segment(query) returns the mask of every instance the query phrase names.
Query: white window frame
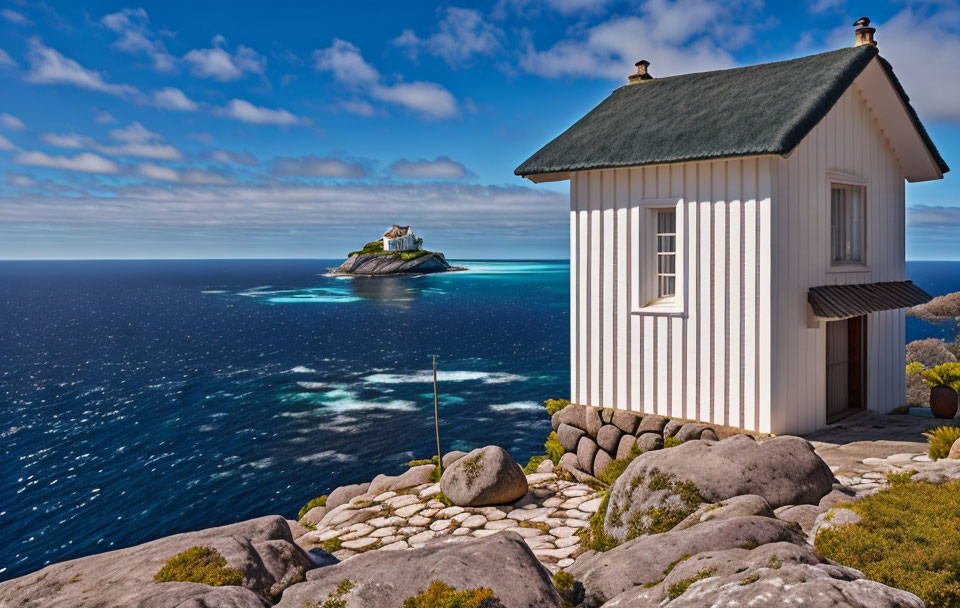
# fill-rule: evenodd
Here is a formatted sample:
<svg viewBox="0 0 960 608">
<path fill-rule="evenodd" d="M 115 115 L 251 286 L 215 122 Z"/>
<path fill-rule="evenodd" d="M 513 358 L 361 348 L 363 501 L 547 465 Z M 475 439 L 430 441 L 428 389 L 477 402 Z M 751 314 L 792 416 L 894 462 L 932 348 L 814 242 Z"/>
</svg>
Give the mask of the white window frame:
<svg viewBox="0 0 960 608">
<path fill-rule="evenodd" d="M 635 284 L 640 288 L 634 298 L 632 314 L 660 316 L 686 316 L 686 284 L 685 225 L 684 200 L 677 198 L 660 198 L 658 199 L 642 199 L 636 204 L 638 217 L 632 237 L 638 239 L 639 259 L 632 260 Z M 665 210 L 672 210 L 676 212 L 675 263 L 675 292 L 673 296 L 658 297 L 658 278 L 659 274 L 657 238 L 657 213 Z"/>
<path fill-rule="evenodd" d="M 827 171 L 826 176 L 826 204 L 825 215 L 827 219 L 825 228 L 827 248 L 826 255 L 828 273 L 855 273 L 870 272 L 869 258 L 870 246 L 868 239 L 869 230 L 868 225 L 870 209 L 870 188 L 867 180 L 857 175 L 835 171 Z M 862 187 L 864 192 L 861 213 L 861 237 L 862 261 L 846 261 L 834 262 L 832 252 L 832 193 L 834 185 L 841 186 Z"/>
</svg>

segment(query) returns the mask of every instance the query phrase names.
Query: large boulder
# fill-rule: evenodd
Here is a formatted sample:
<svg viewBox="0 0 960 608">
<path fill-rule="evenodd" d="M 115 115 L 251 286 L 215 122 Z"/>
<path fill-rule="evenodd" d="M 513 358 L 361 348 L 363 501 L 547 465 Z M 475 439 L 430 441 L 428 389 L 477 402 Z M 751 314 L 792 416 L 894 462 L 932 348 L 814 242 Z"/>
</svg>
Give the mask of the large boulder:
<svg viewBox="0 0 960 608">
<path fill-rule="evenodd" d="M 389 486 L 389 491 L 396 491 L 422 485 L 430 482 L 430 477 L 436 467 L 434 464 L 425 464 L 411 467 L 406 471 L 397 477 Z"/>
<path fill-rule="evenodd" d="M 561 424 L 566 424 L 585 431 L 587 430 L 586 423 L 586 413 L 587 407 L 579 404 L 570 404 L 554 414 L 551 418 L 552 429 L 556 432 Z"/>
<path fill-rule="evenodd" d="M 602 426 L 597 435 L 596 442 L 601 448 L 611 453 L 615 453 L 621 437 L 623 433 L 619 428 L 614 425 L 611 424 Z"/>
<path fill-rule="evenodd" d="M 700 608 L 706 606 L 769 606 L 773 597 L 793 605 L 815 608 L 839 607 L 852 608 L 923 608 L 923 602 L 912 594 L 865 579 L 859 571 L 823 561 L 810 547 L 780 542 L 752 548 L 737 548 L 701 553 L 678 563 L 660 581 L 647 586 L 635 587 L 619 595 L 604 605 L 619 608 L 656 608 L 668 601 L 671 608 Z"/>
<path fill-rule="evenodd" d="M 832 489 L 833 476 L 827 464 L 815 454 L 809 442 L 797 437 L 781 437 L 759 442 L 746 435 L 738 435 L 719 442 L 691 441 L 670 449 L 647 452 L 636 458 L 618 479 L 611 492 L 605 525 L 608 534 L 621 541 L 638 536 L 667 530 L 697 509 L 702 503 L 715 503 L 737 496 L 748 494 L 762 496 L 773 509 L 784 505 L 815 504 Z"/>
<path fill-rule="evenodd" d="M 349 503 L 355 497 L 360 496 L 367 492 L 371 483 L 363 483 L 361 484 L 354 484 L 345 486 L 341 486 L 332 491 L 329 495 L 326 502 L 326 510 L 329 512 L 341 505 Z"/>
<path fill-rule="evenodd" d="M 314 567 L 307 555 L 294 543 L 287 523 L 281 516 L 268 516 L 225 526 L 170 536 L 132 547 L 55 564 L 29 575 L 0 583 L 0 606 L 17 606 L 23 608 L 106 608 L 148 605 L 154 607 L 194 606 L 212 608 L 260 608 L 266 599 L 276 598 L 287 586 L 303 578 L 306 571 Z M 226 567 L 239 570 L 242 576 L 242 587 L 218 588 L 203 584 L 176 582 L 156 583 L 154 579 L 167 560 L 192 547 L 208 547 L 216 550 L 226 561 Z"/>
<path fill-rule="evenodd" d="M 501 532 L 481 539 L 453 538 L 432 542 L 421 548 L 403 551 L 374 551 L 355 556 L 339 564 L 311 571 L 307 582 L 289 587 L 276 608 L 302 608 L 307 605 L 321 605 L 333 595 L 342 581 L 350 580 L 354 587 L 341 597 L 344 608 L 403 608 L 404 599 L 426 589 L 434 581 L 440 581 L 459 589 L 489 587 L 507 608 L 558 608 L 560 601 L 549 575 L 520 536 L 511 532 Z"/>
<path fill-rule="evenodd" d="M 585 586 L 588 606 L 597 606 L 636 586 L 655 583 L 663 578 L 671 565 L 686 557 L 707 551 L 738 548 L 744 546 L 756 546 L 774 542 L 785 542 L 804 546 L 807 541 L 788 524 L 771 518 L 754 516 L 704 522 L 688 529 L 637 538 L 603 553 L 585 554 L 566 570 Z"/>
<path fill-rule="evenodd" d="M 498 446 L 488 446 L 474 450 L 458 460 L 448 469 L 444 471 L 440 481 L 441 492 L 457 506 L 483 506 L 508 504 L 526 495 L 528 488 L 527 480 L 521 467 L 511 457 L 507 451 Z"/>
<path fill-rule="evenodd" d="M 579 441 L 585 434 L 583 430 L 568 424 L 562 423 L 556 431 L 557 438 L 567 452 L 575 452 Z"/>
</svg>

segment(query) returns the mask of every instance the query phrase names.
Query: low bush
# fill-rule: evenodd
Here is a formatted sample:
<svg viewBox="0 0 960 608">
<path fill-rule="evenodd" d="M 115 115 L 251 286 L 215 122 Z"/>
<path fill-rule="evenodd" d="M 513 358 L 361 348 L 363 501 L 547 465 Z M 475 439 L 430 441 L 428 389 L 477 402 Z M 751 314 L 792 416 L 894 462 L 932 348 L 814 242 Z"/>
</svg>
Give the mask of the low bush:
<svg viewBox="0 0 960 608">
<path fill-rule="evenodd" d="M 940 426 L 922 434 L 928 439 L 928 456 L 933 460 L 937 460 L 947 457 L 953 444 L 960 438 L 960 426 Z"/>
<path fill-rule="evenodd" d="M 553 416 L 553 415 L 563 409 L 571 403 L 568 399 L 548 399 L 544 402 L 548 415 Z"/>
<path fill-rule="evenodd" d="M 642 453 L 635 445 L 629 454 L 623 458 L 615 460 L 608 465 L 597 477 L 601 481 L 610 486 L 619 478 L 631 462 Z"/>
<path fill-rule="evenodd" d="M 428 459 L 420 459 L 408 461 L 407 465 L 410 467 L 420 466 L 428 464 L 439 464 L 439 458 L 435 455 Z"/>
<path fill-rule="evenodd" d="M 906 381 L 906 402 L 907 406 L 925 406 L 929 404 L 930 389 L 923 377 L 924 366 L 918 362 L 912 362 L 907 364 L 905 369 Z"/>
<path fill-rule="evenodd" d="M 603 552 L 614 548 L 619 544 L 614 537 L 607 534 L 605 530 L 604 525 L 609 505 L 609 491 L 604 491 L 599 494 L 602 498 L 601 502 L 597 510 L 590 518 L 588 527 L 580 528 L 577 534 L 580 536 L 583 546 L 588 549 Z"/>
<path fill-rule="evenodd" d="M 960 481 L 939 485 L 922 482 L 899 483 L 870 496 L 843 506 L 856 512 L 862 518 L 859 523 L 820 531 L 815 540 L 815 548 L 821 555 L 863 572 L 869 579 L 913 593 L 921 598 L 928 606 L 942 608 L 960 608 L 960 524 Z"/>
<path fill-rule="evenodd" d="M 492 590 L 485 588 L 459 590 L 440 581 L 435 580 L 430 585 L 428 589 L 405 599 L 403 603 L 403 608 L 504 608 L 503 604 L 493 594 Z"/>
<path fill-rule="evenodd" d="M 932 368 L 923 370 L 921 374 L 925 382 L 932 387 L 940 385 L 945 385 L 949 386 L 955 390 L 960 390 L 960 362 L 951 362 L 949 363 L 943 363 Z"/>
<path fill-rule="evenodd" d="M 525 474 L 533 474 L 537 472 L 537 469 L 541 462 L 542 462 L 550 457 L 546 455 L 538 455 L 530 458 L 527 463 L 523 470 Z"/>
<path fill-rule="evenodd" d="M 545 443 L 545 449 L 548 456 L 555 465 L 558 464 L 565 451 L 555 432 L 551 432 L 548 437 Z"/>
<path fill-rule="evenodd" d="M 675 437 L 668 437 L 664 439 L 664 448 L 670 448 L 678 446 L 684 443 L 679 439 Z"/>
<path fill-rule="evenodd" d="M 162 568 L 154 577 L 155 582 L 191 582 L 217 586 L 234 585 L 238 586 L 242 584 L 243 576 L 239 570 L 226 567 L 226 561 L 218 551 L 210 547 L 194 546 L 168 559 Z"/>
</svg>

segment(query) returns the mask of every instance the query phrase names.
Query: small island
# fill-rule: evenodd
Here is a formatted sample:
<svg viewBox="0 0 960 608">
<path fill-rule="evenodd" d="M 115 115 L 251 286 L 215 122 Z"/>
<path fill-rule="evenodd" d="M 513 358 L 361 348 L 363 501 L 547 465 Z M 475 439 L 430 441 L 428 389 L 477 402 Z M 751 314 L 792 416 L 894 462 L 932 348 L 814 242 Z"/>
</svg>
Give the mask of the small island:
<svg viewBox="0 0 960 608">
<path fill-rule="evenodd" d="M 344 275 L 381 276 L 387 275 L 432 273 L 449 271 L 464 270 L 464 268 L 451 266 L 446 260 L 443 253 L 426 250 L 422 247 L 423 239 L 416 236 L 410 226 L 401 226 L 394 224 L 380 239 L 367 243 L 362 249 L 349 253 L 348 258 L 340 266 L 333 270 L 333 274 Z"/>
</svg>

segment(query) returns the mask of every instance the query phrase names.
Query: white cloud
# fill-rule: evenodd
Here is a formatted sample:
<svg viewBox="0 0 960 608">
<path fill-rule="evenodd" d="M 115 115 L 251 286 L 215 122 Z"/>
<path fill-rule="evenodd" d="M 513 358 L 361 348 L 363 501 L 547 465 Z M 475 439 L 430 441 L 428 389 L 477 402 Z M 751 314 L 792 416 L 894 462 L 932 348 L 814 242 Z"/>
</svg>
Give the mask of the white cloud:
<svg viewBox="0 0 960 608">
<path fill-rule="evenodd" d="M 5 128 L 13 130 L 23 130 L 26 128 L 23 122 L 18 118 L 7 113 L 2 113 L 0 116 L 0 124 Z"/>
<path fill-rule="evenodd" d="M 140 176 L 148 179 L 172 182 L 180 182 L 180 177 L 178 172 L 170 168 L 150 163 L 144 163 L 136 166 L 136 171 Z"/>
<path fill-rule="evenodd" d="M 20 154 L 14 158 L 14 162 L 21 165 L 32 166 L 89 173 L 108 174 L 115 174 L 119 172 L 119 165 L 107 159 L 92 153 L 81 153 L 72 157 L 66 156 L 54 156 L 38 151 L 29 151 Z"/>
<path fill-rule="evenodd" d="M 223 82 L 235 80 L 249 73 L 260 74 L 264 72 L 267 59 L 252 49 L 242 45 L 238 46 L 235 53 L 231 54 L 225 47 L 225 38 L 219 35 L 213 38 L 211 48 L 203 49 L 193 49 L 184 56 L 184 61 L 191 64 L 191 74 L 197 77 L 210 78 Z"/>
<path fill-rule="evenodd" d="M 353 99 L 351 100 L 344 100 L 339 103 L 339 107 L 352 114 L 367 117 L 371 117 L 377 115 L 377 109 L 370 103 L 361 99 Z"/>
<path fill-rule="evenodd" d="M 187 137 L 193 140 L 198 141 L 205 144 L 209 144 L 213 142 L 214 138 L 212 134 L 203 130 L 198 132 L 191 132 L 187 134 Z"/>
<path fill-rule="evenodd" d="M 393 84 L 384 84 L 379 72 L 363 58 L 358 47 L 347 41 L 335 39 L 331 47 L 314 51 L 315 70 L 330 72 L 338 83 L 354 93 L 367 95 L 372 99 L 398 105 L 414 112 L 427 119 L 444 119 L 456 116 L 459 112 L 457 101 L 449 91 L 439 84 L 428 82 L 413 82 L 407 83 L 400 81 Z M 340 105 L 349 111 L 363 115 L 371 115 L 373 108 L 369 104 L 355 99 Z"/>
<path fill-rule="evenodd" d="M 503 34 L 498 28 L 487 22 L 477 10 L 454 7 L 448 7 L 438 25 L 438 31 L 425 39 L 419 38 L 415 32 L 407 29 L 393 43 L 404 49 L 414 58 L 420 51 L 441 57 L 452 67 L 458 67 L 475 55 L 490 55 L 500 48 L 500 39 Z"/>
<path fill-rule="evenodd" d="M 588 13 L 595 13 L 600 11 L 612 0 L 499 0 L 493 11 L 496 16 L 501 18 L 505 16 L 506 9 L 511 8 L 521 14 L 528 14 L 532 10 L 542 6 L 564 15 L 570 15 Z"/>
<path fill-rule="evenodd" d="M 108 29 L 118 34 L 119 38 L 112 46 L 123 52 L 134 55 L 144 54 L 151 59 L 153 69 L 162 72 L 170 72 L 176 69 L 176 58 L 169 53 L 162 42 L 154 37 L 149 27 L 149 18 L 144 8 L 124 9 L 117 12 L 106 15 L 101 19 L 101 24 Z"/>
<path fill-rule="evenodd" d="M 338 158 L 332 157 L 322 158 L 315 156 L 293 157 L 279 157 L 274 160 L 273 174 L 280 176 L 286 176 L 345 179 L 358 179 L 366 177 L 367 173 L 365 168 L 359 163 L 350 163 Z"/>
<path fill-rule="evenodd" d="M 192 112 L 198 109 L 198 104 L 186 96 L 180 89 L 172 87 L 167 87 L 153 92 L 153 104 L 159 108 L 178 111 Z"/>
<path fill-rule="evenodd" d="M 214 162 L 222 164 L 235 164 L 247 166 L 254 166 L 259 164 L 259 160 L 252 154 L 248 152 L 235 152 L 227 150 L 212 150 L 205 153 L 204 157 Z"/>
<path fill-rule="evenodd" d="M 24 174 L 13 172 L 6 172 L 6 180 L 8 184 L 19 187 L 31 187 L 37 184 L 36 182 L 28 176 Z"/>
<path fill-rule="evenodd" d="M 430 161 L 426 160 L 410 161 L 404 159 L 393 163 L 390 167 L 391 174 L 397 177 L 408 179 L 444 179 L 451 180 L 462 179 L 466 174 L 466 169 L 462 164 L 447 157 L 442 156 Z"/>
<path fill-rule="evenodd" d="M 219 110 L 219 114 L 233 119 L 252 124 L 260 124 L 281 126 L 302 125 L 311 124 L 307 118 L 299 117 L 284 109 L 272 109 L 255 105 L 240 99 L 233 99 L 223 108 Z"/>
<path fill-rule="evenodd" d="M 5 20 L 11 23 L 19 25 L 27 25 L 31 23 L 29 19 L 21 13 L 18 12 L 11 9 L 3 9 L 0 14 Z"/>
<path fill-rule="evenodd" d="M 0 48 L 0 68 L 13 67 L 18 67 L 18 64 L 11 58 L 7 52 Z"/>
<path fill-rule="evenodd" d="M 15 150 L 16 146 L 5 137 L 2 135 L 0 135 L 0 151 L 6 151 Z"/>
<path fill-rule="evenodd" d="M 122 97 L 136 95 L 139 91 L 134 87 L 127 85 L 108 83 L 100 72 L 84 68 L 77 62 L 64 56 L 54 49 L 44 45 L 37 37 L 30 38 L 27 58 L 31 68 L 25 78 L 29 82 L 39 84 L 65 84 Z"/>
<path fill-rule="evenodd" d="M 843 0 L 817 0 L 808 5 L 808 10 L 812 13 L 821 13 L 833 10 L 840 10 L 846 2 Z"/>
<path fill-rule="evenodd" d="M 84 136 L 75 134 L 62 134 L 48 133 L 41 136 L 42 141 L 52 146 L 61 148 L 74 149 L 80 149 L 90 147 L 92 140 Z"/>
<path fill-rule="evenodd" d="M 144 143 L 163 140 L 162 136 L 145 128 L 141 123 L 135 121 L 124 128 L 111 130 L 108 135 L 112 140 L 128 143 Z"/>
<path fill-rule="evenodd" d="M 922 119 L 948 121 L 960 121 L 960 79 L 945 76 L 944 66 L 960 64 L 960 8 L 953 4 L 933 12 L 923 13 L 910 7 L 904 9 L 885 22 L 877 24 L 876 36 L 881 54 L 893 65 L 895 72 L 908 94 L 911 102 Z M 853 35 L 848 26 L 834 35 L 837 44 L 845 46 L 851 44 Z"/>
<path fill-rule="evenodd" d="M 226 185 L 230 183 L 224 176 L 216 172 L 212 171 L 197 169 L 191 169 L 181 172 L 181 181 L 186 184 L 205 185 Z"/>
</svg>

